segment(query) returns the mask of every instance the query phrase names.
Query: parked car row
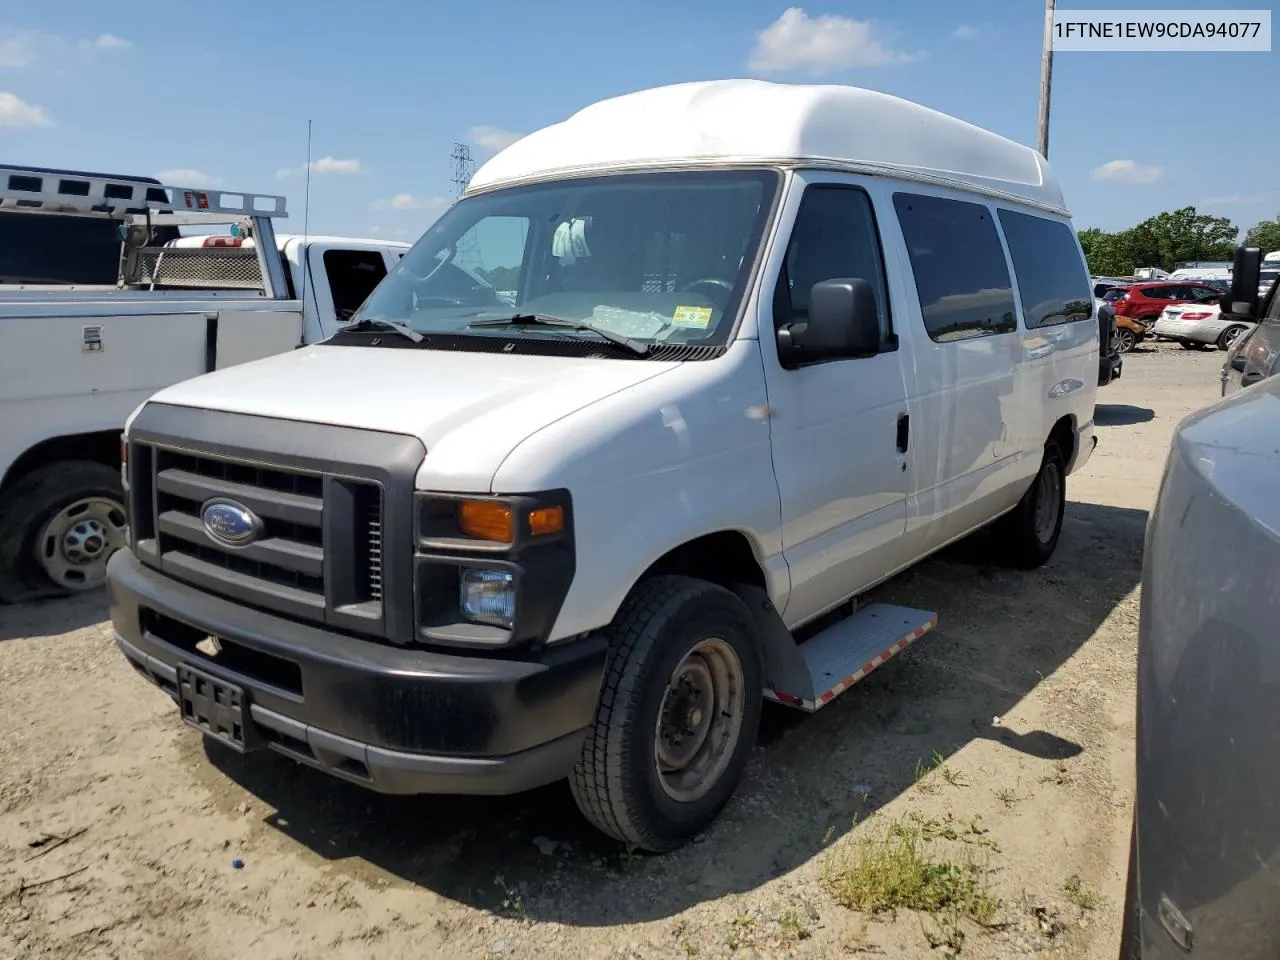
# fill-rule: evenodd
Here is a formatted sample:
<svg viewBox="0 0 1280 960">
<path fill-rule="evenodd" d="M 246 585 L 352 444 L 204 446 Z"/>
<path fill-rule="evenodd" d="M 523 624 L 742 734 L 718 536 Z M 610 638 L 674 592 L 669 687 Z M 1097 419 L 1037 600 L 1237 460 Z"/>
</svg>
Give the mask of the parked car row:
<svg viewBox="0 0 1280 960">
<path fill-rule="evenodd" d="M 1202 349 L 1210 345 L 1228 351 L 1238 338 L 1252 329 L 1252 323 L 1222 314 L 1219 301 L 1229 289 L 1230 281 L 1220 278 L 1127 282 L 1106 278 L 1094 278 L 1095 311 L 1105 303 L 1113 307 L 1116 317 L 1116 338 L 1121 353 L 1127 353 L 1149 338 L 1177 342 L 1187 349 Z"/>
</svg>

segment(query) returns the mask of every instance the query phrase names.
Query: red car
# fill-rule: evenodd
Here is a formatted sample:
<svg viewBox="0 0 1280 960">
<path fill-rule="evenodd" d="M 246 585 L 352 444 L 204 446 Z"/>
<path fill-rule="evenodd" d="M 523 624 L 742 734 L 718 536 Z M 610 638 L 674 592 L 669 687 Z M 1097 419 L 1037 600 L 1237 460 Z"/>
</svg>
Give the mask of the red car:
<svg viewBox="0 0 1280 960">
<path fill-rule="evenodd" d="M 1146 332 L 1167 306 L 1185 303 L 1216 302 L 1221 298 L 1223 291 L 1206 283 L 1169 280 L 1136 283 L 1128 287 L 1123 295 L 1110 301 L 1118 317 L 1123 317 L 1141 324 Z"/>
</svg>

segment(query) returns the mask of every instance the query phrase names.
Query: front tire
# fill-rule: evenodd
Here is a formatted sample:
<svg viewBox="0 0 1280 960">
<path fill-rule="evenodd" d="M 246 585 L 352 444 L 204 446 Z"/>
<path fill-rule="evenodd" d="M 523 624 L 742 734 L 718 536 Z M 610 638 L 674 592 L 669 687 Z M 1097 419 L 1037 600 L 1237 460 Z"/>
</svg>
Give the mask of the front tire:
<svg viewBox="0 0 1280 960">
<path fill-rule="evenodd" d="M 1125 328 L 1118 328 L 1115 333 L 1115 341 L 1118 348 L 1122 354 L 1131 352 L 1137 344 L 1137 338 L 1133 331 Z"/>
<path fill-rule="evenodd" d="M 1049 441 L 1045 446 L 1041 467 L 1031 485 L 1015 508 L 997 521 L 995 533 L 1005 560 L 1011 566 L 1022 569 L 1033 569 L 1043 565 L 1051 558 L 1060 537 L 1065 510 L 1066 464 L 1057 442 Z"/>
<path fill-rule="evenodd" d="M 749 611 L 736 595 L 717 585 L 684 576 L 657 576 L 640 583 L 623 604 L 610 627 L 610 654 L 595 716 L 569 784 L 581 813 L 604 833 L 637 848 L 657 853 L 675 849 L 706 827 L 727 803 L 741 778 L 756 738 L 762 699 L 760 653 Z"/>
<path fill-rule="evenodd" d="M 99 588 L 105 584 L 107 559 L 125 543 L 126 520 L 120 471 L 92 461 L 64 461 L 46 465 L 28 474 L 6 491 L 0 504 L 0 601 L 11 603 L 69 595 Z"/>
</svg>

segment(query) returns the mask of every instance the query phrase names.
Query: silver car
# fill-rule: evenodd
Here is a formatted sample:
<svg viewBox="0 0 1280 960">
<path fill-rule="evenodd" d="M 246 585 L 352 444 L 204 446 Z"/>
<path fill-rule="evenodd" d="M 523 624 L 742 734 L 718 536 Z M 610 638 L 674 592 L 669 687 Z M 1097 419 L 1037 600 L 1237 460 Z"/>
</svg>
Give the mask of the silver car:
<svg viewBox="0 0 1280 960">
<path fill-rule="evenodd" d="M 1280 377 L 1267 377 L 1186 419 L 1176 430 L 1157 501 L 1147 526 L 1139 626 L 1137 732 L 1137 792 L 1121 959 L 1126 960 L 1243 960 L 1280 957 L 1280 767 L 1275 754 L 1280 741 L 1280 407 Z"/>
</svg>

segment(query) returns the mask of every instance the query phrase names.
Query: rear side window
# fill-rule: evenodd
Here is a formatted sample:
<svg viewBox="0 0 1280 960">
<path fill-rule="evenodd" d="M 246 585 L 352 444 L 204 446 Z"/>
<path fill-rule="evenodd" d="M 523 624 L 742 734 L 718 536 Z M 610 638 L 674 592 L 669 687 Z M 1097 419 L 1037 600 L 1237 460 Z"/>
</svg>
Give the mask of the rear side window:
<svg viewBox="0 0 1280 960">
<path fill-rule="evenodd" d="M 1028 329 L 1088 319 L 1093 315 L 1087 277 L 1073 233 L 1065 223 L 1000 208 L 999 215 L 1018 283 L 1025 324 Z"/>
<path fill-rule="evenodd" d="M 1016 316 L 1007 262 L 989 210 L 980 204 L 899 192 L 893 198 L 908 250 L 926 330 L 935 342 L 945 342 L 1016 331 Z"/>
<path fill-rule="evenodd" d="M 324 252 L 323 260 L 331 291 L 336 315 L 339 320 L 346 320 L 355 312 L 387 273 L 384 257 L 379 251 L 331 249 Z"/>
</svg>

